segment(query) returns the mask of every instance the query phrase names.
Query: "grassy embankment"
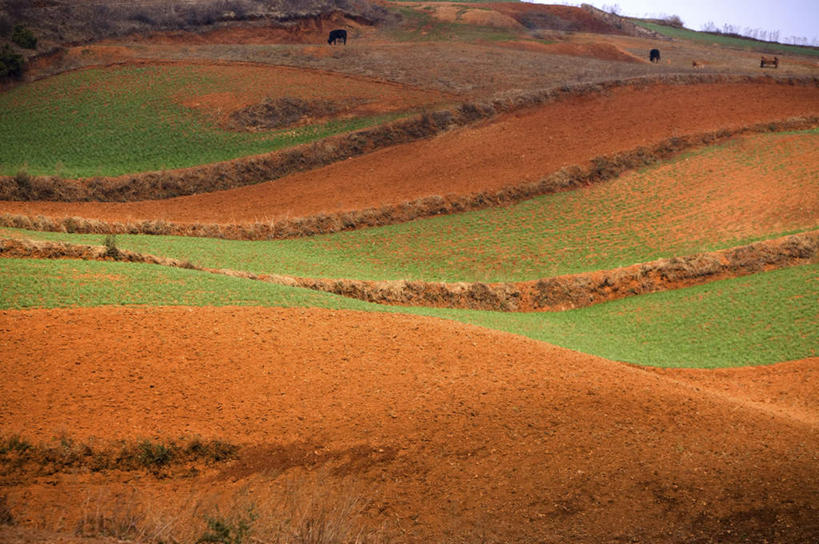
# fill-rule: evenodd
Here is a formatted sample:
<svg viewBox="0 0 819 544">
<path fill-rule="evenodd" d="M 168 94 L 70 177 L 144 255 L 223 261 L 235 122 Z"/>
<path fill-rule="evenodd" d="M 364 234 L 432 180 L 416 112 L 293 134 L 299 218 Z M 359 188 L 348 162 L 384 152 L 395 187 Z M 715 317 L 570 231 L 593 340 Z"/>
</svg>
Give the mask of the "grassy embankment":
<svg viewBox="0 0 819 544">
<path fill-rule="evenodd" d="M 819 48 L 806 47 L 761 41 L 750 38 L 743 38 L 734 36 L 703 32 L 653 23 L 636 19 L 630 19 L 633 23 L 671 38 L 688 40 L 701 43 L 714 44 L 724 47 L 761 51 L 770 54 L 787 54 L 819 56 Z"/>
<path fill-rule="evenodd" d="M 512 206 L 420 220 L 392 226 L 291 240 L 252 242 L 164 236 L 118 235 L 119 248 L 189 261 L 200 266 L 296 276 L 377 280 L 476 281 L 488 282 L 532 280 L 559 275 L 615 268 L 662 258 L 723 249 L 819 227 L 815 199 L 805 198 L 819 192 L 819 177 L 813 167 L 819 147 L 819 129 L 795 134 L 768 134 L 739 139 L 686 154 L 670 162 L 625 175 L 619 179 L 573 191 L 543 196 Z M 104 237 L 94 235 L 17 231 L 30 238 L 100 245 Z M 747 190 L 765 192 L 747 199 Z"/>
<path fill-rule="evenodd" d="M 615 360 L 655 366 L 715 367 L 765 364 L 817 355 L 819 324 L 816 319 L 816 301 L 819 297 L 819 264 L 806 265 L 688 288 L 630 298 L 581 309 L 556 313 L 508 313 L 442 309 L 386 307 L 322 293 L 194 271 L 139 264 L 63 260 L 55 261 L 6 259 L 0 269 L 0 308 L 10 309 L 113 305 L 221 305 L 304 307 L 409 313 L 450 319 L 514 333 Z"/>
<path fill-rule="evenodd" d="M 22 169 L 33 175 L 56 175 L 67 178 L 102 176 L 187 167 L 271 151 L 314 141 L 331 135 L 382 123 L 400 116 L 400 112 L 324 122 L 274 131 L 241 132 L 222 129 L 214 112 L 184 103 L 196 103 L 199 96 L 205 101 L 221 94 L 242 93 L 245 85 L 261 86 L 270 78 L 270 94 L 289 96 L 308 96 L 315 92 L 310 81 L 289 81 L 279 73 L 262 74 L 257 66 L 217 69 L 193 65 L 155 65 L 81 70 L 30 83 L 0 94 L 0 174 L 13 175 Z M 363 100 L 374 100 L 380 91 L 378 85 L 359 85 Z M 254 72 L 242 75 L 242 70 Z"/>
</svg>

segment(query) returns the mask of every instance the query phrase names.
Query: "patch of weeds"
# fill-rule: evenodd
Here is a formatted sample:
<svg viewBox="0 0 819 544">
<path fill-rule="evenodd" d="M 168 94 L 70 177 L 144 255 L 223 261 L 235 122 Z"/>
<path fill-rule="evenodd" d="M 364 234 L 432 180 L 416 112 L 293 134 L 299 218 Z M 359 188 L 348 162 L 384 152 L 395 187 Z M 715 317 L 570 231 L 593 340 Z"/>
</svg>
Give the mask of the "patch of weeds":
<svg viewBox="0 0 819 544">
<path fill-rule="evenodd" d="M 187 457 L 205 460 L 211 462 L 221 462 L 235 458 L 239 448 L 236 445 L 217 440 L 206 442 L 197 438 L 190 441 L 185 448 L 185 453 Z"/>
<path fill-rule="evenodd" d="M 137 459 L 139 464 L 145 468 L 152 469 L 163 467 L 171 463 L 173 459 L 176 448 L 174 444 L 166 445 L 159 443 L 154 443 L 147 440 L 139 443 L 137 447 Z"/>
<path fill-rule="evenodd" d="M 13 435 L 5 440 L 0 440 L 0 455 L 5 455 L 11 453 L 23 453 L 33 448 L 33 445 L 23 439 L 18 435 Z"/>
<path fill-rule="evenodd" d="M 252 507 L 249 508 L 246 516 L 241 516 L 236 519 L 231 520 L 220 517 L 208 517 L 206 522 L 209 529 L 196 540 L 196 544 L 241 544 L 246 541 L 252 530 L 252 525 L 257 517 Z"/>
<path fill-rule="evenodd" d="M 194 439 L 185 444 L 179 445 L 173 441 L 157 442 L 146 440 L 135 443 L 122 442 L 117 446 L 111 445 L 100 447 L 80 443 L 66 437 L 60 438 L 59 443 L 50 445 L 44 444 L 34 445 L 16 436 L 0 440 L 0 475 L 10 476 L 25 473 L 44 475 L 79 470 L 98 472 L 105 470 L 117 470 L 130 471 L 146 469 L 156 474 L 170 469 L 174 466 L 189 463 L 204 463 L 208 464 L 225 462 L 236 458 L 239 447 L 222 441 L 205 441 Z"/>
</svg>

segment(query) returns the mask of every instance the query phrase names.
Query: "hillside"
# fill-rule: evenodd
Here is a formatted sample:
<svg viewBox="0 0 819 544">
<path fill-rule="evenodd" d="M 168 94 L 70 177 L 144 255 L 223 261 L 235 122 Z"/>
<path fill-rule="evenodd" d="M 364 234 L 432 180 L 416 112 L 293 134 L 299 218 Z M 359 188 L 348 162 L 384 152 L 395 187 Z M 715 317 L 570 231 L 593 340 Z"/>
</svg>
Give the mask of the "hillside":
<svg viewBox="0 0 819 544">
<path fill-rule="evenodd" d="M 819 540 L 815 491 L 819 486 L 819 358 L 819 67 L 812 49 L 777 47 L 777 67 L 759 67 L 770 44 L 726 41 L 692 31 L 671 32 L 594 9 L 509 2 L 412 2 L 352 0 L 21 1 L 0 0 L 0 48 L 26 57 L 26 72 L 0 86 L 0 388 L 0 543 L 387 543 L 801 543 Z M 15 25 L 28 27 L 38 42 L 32 50 L 11 42 Z M 346 44 L 327 42 L 333 29 L 347 30 Z"/>
</svg>

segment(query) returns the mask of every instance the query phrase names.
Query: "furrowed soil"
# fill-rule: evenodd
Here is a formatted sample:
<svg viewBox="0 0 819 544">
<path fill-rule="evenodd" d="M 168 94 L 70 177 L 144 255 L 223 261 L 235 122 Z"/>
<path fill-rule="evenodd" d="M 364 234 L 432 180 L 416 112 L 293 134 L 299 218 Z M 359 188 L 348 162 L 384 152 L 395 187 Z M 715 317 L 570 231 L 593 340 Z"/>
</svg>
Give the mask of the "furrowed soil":
<svg viewBox="0 0 819 544">
<path fill-rule="evenodd" d="M 287 497 L 321 502 L 325 514 L 350 497 L 360 499 L 344 517 L 391 542 L 810 542 L 819 537 L 815 496 L 818 485 L 819 414 L 813 405 L 819 386 L 819 358 L 766 367 L 703 372 L 641 369 L 495 331 L 428 318 L 310 309 L 109 307 L 105 308 L 0 312 L 0 429 L 33 442 L 53 440 L 62 433 L 87 443 L 146 438 L 197 436 L 244 445 L 237 460 L 178 476 L 157 477 L 147 472 L 64 473 L 6 478 L 6 505 L 19 527 L 0 532 L 12 540 L 28 527 L 43 531 L 83 529 L 92 521 L 122 519 L 130 510 L 141 509 L 140 523 L 175 519 L 180 532 L 188 516 L 201 521 L 209 508 L 254 504 L 258 510 Z"/>
<path fill-rule="evenodd" d="M 567 165 L 586 165 L 594 157 L 646 146 L 676 136 L 740 127 L 798 116 L 816 115 L 819 111 L 819 91 L 814 87 L 756 84 L 701 84 L 686 86 L 655 85 L 645 88 L 618 88 L 603 96 L 577 97 L 504 116 L 477 126 L 454 130 L 433 139 L 392 147 L 308 172 L 291 175 L 274 181 L 234 190 L 159 201 L 111 203 L 1 202 L 0 212 L 58 217 L 76 216 L 106 221 L 163 220 L 184 223 L 245 223 L 363 209 L 401 203 L 435 195 L 459 195 L 497 189 L 539 179 Z"/>
</svg>

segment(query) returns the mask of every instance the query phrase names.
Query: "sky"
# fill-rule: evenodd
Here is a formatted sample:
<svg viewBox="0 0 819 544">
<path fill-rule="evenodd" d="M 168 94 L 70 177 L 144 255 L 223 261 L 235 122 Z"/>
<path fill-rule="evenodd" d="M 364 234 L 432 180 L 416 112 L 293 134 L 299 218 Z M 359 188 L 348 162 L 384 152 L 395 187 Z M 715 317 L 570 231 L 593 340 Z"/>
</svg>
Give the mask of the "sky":
<svg viewBox="0 0 819 544">
<path fill-rule="evenodd" d="M 679 15 L 687 29 L 701 30 L 706 23 L 713 22 L 720 30 L 727 23 L 743 30 L 747 27 L 771 31 L 779 30 L 779 41 L 783 42 L 792 36 L 807 38 L 809 45 L 819 38 L 819 0 L 631 0 L 585 0 L 585 2 L 599 8 L 606 6 L 619 5 L 619 15 L 642 17 L 655 17 L 665 15 Z M 582 1 L 537 0 L 537 3 L 579 5 Z"/>
</svg>

